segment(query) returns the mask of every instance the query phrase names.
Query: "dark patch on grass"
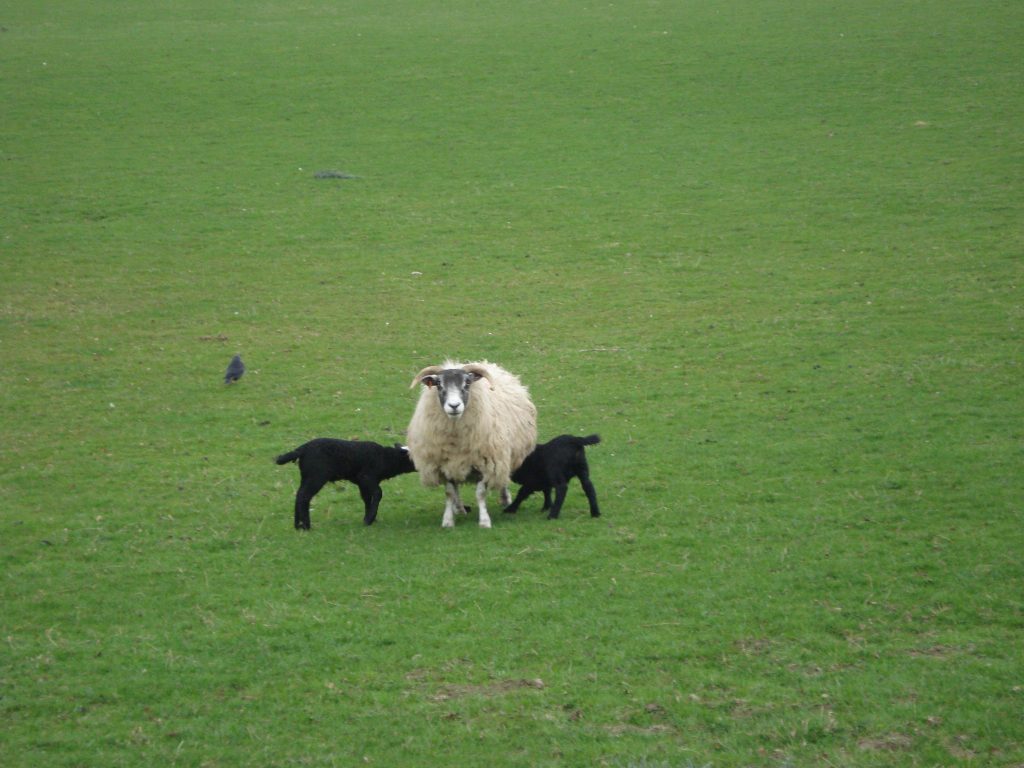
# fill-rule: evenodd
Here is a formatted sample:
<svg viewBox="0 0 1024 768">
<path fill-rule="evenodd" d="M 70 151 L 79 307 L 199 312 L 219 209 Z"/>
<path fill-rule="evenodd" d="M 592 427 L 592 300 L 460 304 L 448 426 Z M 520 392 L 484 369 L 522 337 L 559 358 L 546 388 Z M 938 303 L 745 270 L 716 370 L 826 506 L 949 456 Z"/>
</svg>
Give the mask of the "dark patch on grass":
<svg viewBox="0 0 1024 768">
<path fill-rule="evenodd" d="M 351 180 L 359 178 L 359 177 L 348 172 L 335 170 L 322 170 L 314 173 L 314 178 L 319 179 Z"/>
</svg>

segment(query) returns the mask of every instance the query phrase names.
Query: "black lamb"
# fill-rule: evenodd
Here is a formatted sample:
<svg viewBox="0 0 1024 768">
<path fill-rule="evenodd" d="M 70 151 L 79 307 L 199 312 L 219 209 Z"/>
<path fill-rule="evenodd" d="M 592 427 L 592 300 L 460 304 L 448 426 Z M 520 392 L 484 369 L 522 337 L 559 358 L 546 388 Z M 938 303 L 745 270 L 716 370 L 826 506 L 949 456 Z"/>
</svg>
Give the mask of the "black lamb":
<svg viewBox="0 0 1024 768">
<path fill-rule="evenodd" d="M 245 366 L 239 354 L 234 355 L 225 372 L 224 383 L 229 384 L 236 382 L 242 377 L 245 372 Z"/>
<path fill-rule="evenodd" d="M 415 471 L 407 449 L 397 444 L 393 447 L 386 447 L 372 441 L 352 441 L 329 438 L 317 438 L 277 457 L 275 462 L 280 466 L 297 460 L 302 478 L 295 499 L 294 525 L 296 529 L 310 529 L 310 502 L 326 483 L 347 480 L 358 486 L 365 507 L 364 522 L 368 526 L 374 523 L 383 493 L 380 484 L 383 480 Z"/>
<path fill-rule="evenodd" d="M 511 480 L 522 485 L 514 500 L 504 511 L 508 513 L 515 513 L 522 502 L 535 491 L 542 491 L 545 499 L 542 511 L 550 509 L 548 519 L 558 518 L 571 478 L 578 477 L 589 502 L 591 517 L 599 517 L 600 513 L 594 487 L 589 478 L 589 469 L 585 453 L 585 446 L 599 443 L 601 438 L 597 434 L 584 437 L 562 435 L 538 446 L 511 475 Z M 552 506 L 550 492 L 555 489 L 555 500 Z"/>
</svg>

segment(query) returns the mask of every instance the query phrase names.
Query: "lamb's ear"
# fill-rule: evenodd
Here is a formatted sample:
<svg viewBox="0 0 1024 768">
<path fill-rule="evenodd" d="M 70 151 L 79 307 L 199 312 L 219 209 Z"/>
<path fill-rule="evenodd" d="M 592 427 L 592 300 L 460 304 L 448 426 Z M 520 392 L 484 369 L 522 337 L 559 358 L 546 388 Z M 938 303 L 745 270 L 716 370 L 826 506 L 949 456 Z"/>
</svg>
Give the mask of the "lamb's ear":
<svg viewBox="0 0 1024 768">
<path fill-rule="evenodd" d="M 472 375 L 475 382 L 484 377 L 493 387 L 493 381 L 487 368 L 478 364 L 467 364 L 463 366 L 463 370 Z"/>
<path fill-rule="evenodd" d="M 409 388 L 413 388 L 422 383 L 429 387 L 436 386 L 437 382 L 435 375 L 443 370 L 442 366 L 435 365 L 429 366 L 420 371 L 414 378 Z"/>
</svg>

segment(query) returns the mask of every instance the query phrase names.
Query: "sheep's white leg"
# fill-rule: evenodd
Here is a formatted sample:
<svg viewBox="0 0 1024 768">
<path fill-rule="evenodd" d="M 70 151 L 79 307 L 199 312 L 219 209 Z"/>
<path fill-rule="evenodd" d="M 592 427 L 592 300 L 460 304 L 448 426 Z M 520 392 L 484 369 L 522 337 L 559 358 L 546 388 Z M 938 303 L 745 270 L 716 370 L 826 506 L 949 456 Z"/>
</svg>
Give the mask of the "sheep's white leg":
<svg viewBox="0 0 1024 768">
<path fill-rule="evenodd" d="M 458 484 L 448 480 L 445 485 L 446 497 L 446 501 L 442 524 L 442 528 L 453 528 L 455 524 L 454 517 L 456 509 L 461 510 L 462 506 L 458 491 Z"/>
<path fill-rule="evenodd" d="M 476 487 L 476 498 L 479 509 L 479 525 L 483 528 L 491 528 L 491 520 L 489 516 L 486 504 L 487 484 L 483 481 L 479 481 Z"/>
<path fill-rule="evenodd" d="M 509 489 L 507 485 L 502 487 L 500 494 L 500 502 L 502 507 L 506 507 L 510 505 L 512 501 L 512 497 L 510 493 Z"/>
</svg>

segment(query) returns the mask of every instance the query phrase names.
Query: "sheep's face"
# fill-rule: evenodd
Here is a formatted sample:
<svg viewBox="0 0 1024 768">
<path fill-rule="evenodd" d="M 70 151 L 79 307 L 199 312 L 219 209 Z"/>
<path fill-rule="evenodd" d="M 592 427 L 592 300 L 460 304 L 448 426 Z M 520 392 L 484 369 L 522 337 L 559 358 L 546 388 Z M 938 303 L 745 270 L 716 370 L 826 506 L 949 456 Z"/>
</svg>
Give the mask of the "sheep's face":
<svg viewBox="0 0 1024 768">
<path fill-rule="evenodd" d="M 466 371 L 461 369 L 446 369 L 437 374 L 423 377 L 422 382 L 426 387 L 436 388 L 440 406 L 446 415 L 452 420 L 461 418 L 469 404 L 471 387 L 473 383 L 481 378 L 480 374 Z"/>
</svg>

